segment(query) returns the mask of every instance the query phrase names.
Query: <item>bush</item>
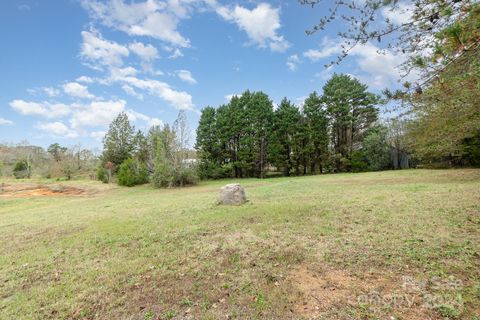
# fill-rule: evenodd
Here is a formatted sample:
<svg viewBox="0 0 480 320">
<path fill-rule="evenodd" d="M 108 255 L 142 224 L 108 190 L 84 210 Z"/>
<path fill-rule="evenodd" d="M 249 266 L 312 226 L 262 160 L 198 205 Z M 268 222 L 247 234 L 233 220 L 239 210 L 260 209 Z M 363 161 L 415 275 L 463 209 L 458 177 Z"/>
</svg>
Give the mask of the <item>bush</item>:
<svg viewBox="0 0 480 320">
<path fill-rule="evenodd" d="M 14 168 L 13 170 L 13 174 L 17 179 L 26 178 L 30 178 L 31 170 L 31 168 L 29 164 L 26 160 L 21 160 L 16 163 Z"/>
<path fill-rule="evenodd" d="M 367 161 L 369 170 L 376 171 L 386 169 L 391 166 L 391 154 L 390 147 L 387 141 L 387 128 L 379 125 L 369 129 L 362 143 L 362 149 L 364 153 L 366 161 Z"/>
<path fill-rule="evenodd" d="M 132 186 L 142 184 L 148 182 L 148 172 L 144 164 L 135 159 L 129 158 L 123 162 L 120 166 L 118 173 L 117 179 L 119 185 L 131 187 Z"/>
<path fill-rule="evenodd" d="M 198 181 L 198 177 L 196 171 L 196 169 L 192 167 L 184 166 L 177 168 L 173 168 L 169 166 L 162 166 L 155 170 L 152 176 L 151 181 L 154 186 L 159 188 L 172 187 L 181 187 L 189 185 L 195 185 Z"/>
<path fill-rule="evenodd" d="M 203 180 L 204 179 L 219 179 L 232 177 L 232 173 L 234 172 L 234 168 L 232 163 L 221 165 L 211 162 L 204 161 L 206 162 L 201 162 L 197 169 L 196 169 L 198 177 Z"/>
<path fill-rule="evenodd" d="M 464 160 L 465 164 L 473 166 L 480 167 L 480 130 L 475 136 L 464 139 L 462 143 L 462 160 Z"/>
<path fill-rule="evenodd" d="M 368 165 L 365 154 L 362 150 L 356 150 L 351 153 L 350 158 L 349 164 L 352 172 L 358 172 L 367 171 L 368 167 Z"/>
<path fill-rule="evenodd" d="M 97 179 L 103 182 L 104 183 L 109 183 L 109 181 L 107 169 L 106 170 L 103 166 L 99 165 L 97 169 L 97 174 L 96 172 L 97 178 Z"/>
<path fill-rule="evenodd" d="M 173 181 L 173 186 L 178 186 L 195 185 L 198 181 L 198 177 L 194 168 L 190 167 L 182 167 L 178 170 L 174 170 L 173 172 L 173 176 L 172 183 Z"/>
</svg>

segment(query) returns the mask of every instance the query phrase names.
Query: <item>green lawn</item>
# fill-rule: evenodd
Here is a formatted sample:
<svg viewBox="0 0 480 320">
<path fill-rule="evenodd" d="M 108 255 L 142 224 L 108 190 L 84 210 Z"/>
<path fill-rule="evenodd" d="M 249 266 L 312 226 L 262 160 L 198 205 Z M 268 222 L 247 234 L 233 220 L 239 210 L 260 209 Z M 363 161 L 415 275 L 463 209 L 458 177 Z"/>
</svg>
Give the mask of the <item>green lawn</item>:
<svg viewBox="0 0 480 320">
<path fill-rule="evenodd" d="M 127 188 L 78 181 L 62 183 L 88 189 L 88 194 L 72 196 L 0 197 L 0 319 L 322 319 L 440 319 L 445 318 L 480 319 L 480 170 L 413 170 L 282 178 L 240 180 L 250 201 L 241 207 L 217 206 L 216 199 L 219 187 L 234 180 L 204 182 L 195 187 L 161 190 L 146 186 Z"/>
</svg>

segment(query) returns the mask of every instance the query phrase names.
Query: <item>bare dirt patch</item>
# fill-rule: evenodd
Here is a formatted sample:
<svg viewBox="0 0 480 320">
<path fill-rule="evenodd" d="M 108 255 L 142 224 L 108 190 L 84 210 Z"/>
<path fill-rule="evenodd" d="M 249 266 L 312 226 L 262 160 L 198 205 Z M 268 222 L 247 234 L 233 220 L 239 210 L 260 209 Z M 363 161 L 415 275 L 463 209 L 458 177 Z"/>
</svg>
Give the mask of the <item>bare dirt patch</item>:
<svg viewBox="0 0 480 320">
<path fill-rule="evenodd" d="M 27 184 L 0 184 L 0 197 L 25 197 L 48 196 L 62 196 L 83 195 L 88 193 L 88 191 L 80 188 L 62 185 L 49 185 Z"/>
<path fill-rule="evenodd" d="M 287 278 L 299 292 L 299 296 L 293 310 L 294 313 L 306 319 L 343 319 L 348 315 L 344 313 L 348 309 L 358 316 L 374 316 L 407 319 L 442 319 L 432 310 L 424 307 L 424 301 L 419 293 L 410 291 L 402 285 L 402 279 L 380 275 L 369 274 L 361 276 L 352 274 L 344 270 L 333 270 L 328 268 L 314 269 L 307 265 L 302 264 L 291 271 Z"/>
</svg>

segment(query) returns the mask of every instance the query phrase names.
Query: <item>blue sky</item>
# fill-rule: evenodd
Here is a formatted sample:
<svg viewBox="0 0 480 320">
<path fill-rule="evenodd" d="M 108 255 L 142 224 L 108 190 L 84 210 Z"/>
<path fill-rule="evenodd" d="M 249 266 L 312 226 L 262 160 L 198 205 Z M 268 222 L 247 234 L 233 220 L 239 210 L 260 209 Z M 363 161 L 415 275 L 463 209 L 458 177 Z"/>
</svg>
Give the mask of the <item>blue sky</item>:
<svg viewBox="0 0 480 320">
<path fill-rule="evenodd" d="M 7 1 L 0 2 L 0 38 L 2 42 L 0 57 L 0 142 L 18 142 L 22 140 L 45 147 L 56 141 L 66 146 L 80 143 L 86 147 L 100 147 L 102 137 L 113 117 L 124 110 L 138 129 L 146 130 L 151 124 L 172 123 L 179 110 L 187 110 L 190 127 L 194 132 L 199 118 L 199 111 L 207 105 L 216 106 L 228 102 L 229 95 L 242 93 L 245 89 L 265 91 L 276 104 L 285 96 L 296 103 L 300 103 L 313 90 L 319 91 L 334 71 L 351 74 L 369 85 L 373 92 L 395 84 L 399 73 L 394 69 L 404 58 L 392 52 L 383 55 L 377 54 L 378 44 L 370 43 L 354 49 L 350 57 L 340 65 L 326 70 L 324 65 L 334 59 L 339 50 L 340 41 L 336 35 L 340 26 L 334 24 L 324 33 L 306 36 L 304 31 L 315 24 L 325 12 L 325 7 L 302 6 L 296 0 L 286 1 L 157 0 L 128 1 L 124 0 L 101 1 L 95 0 Z M 402 23 L 405 15 L 384 11 L 382 14 Z"/>
</svg>

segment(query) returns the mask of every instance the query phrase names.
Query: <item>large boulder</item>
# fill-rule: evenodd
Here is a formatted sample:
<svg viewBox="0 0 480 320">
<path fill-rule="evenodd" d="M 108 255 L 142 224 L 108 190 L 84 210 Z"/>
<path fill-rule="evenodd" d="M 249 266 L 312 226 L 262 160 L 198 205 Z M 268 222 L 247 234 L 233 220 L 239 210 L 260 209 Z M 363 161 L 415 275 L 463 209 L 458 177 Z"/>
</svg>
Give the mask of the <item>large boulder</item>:
<svg viewBox="0 0 480 320">
<path fill-rule="evenodd" d="M 221 188 L 218 200 L 219 204 L 228 205 L 240 205 L 246 202 L 246 197 L 244 188 L 239 184 L 228 184 Z"/>
</svg>

